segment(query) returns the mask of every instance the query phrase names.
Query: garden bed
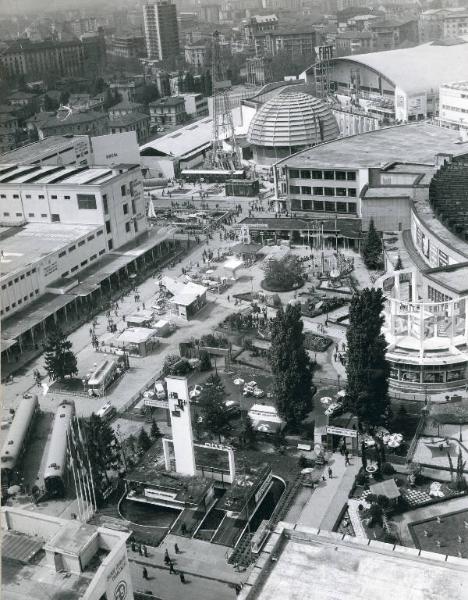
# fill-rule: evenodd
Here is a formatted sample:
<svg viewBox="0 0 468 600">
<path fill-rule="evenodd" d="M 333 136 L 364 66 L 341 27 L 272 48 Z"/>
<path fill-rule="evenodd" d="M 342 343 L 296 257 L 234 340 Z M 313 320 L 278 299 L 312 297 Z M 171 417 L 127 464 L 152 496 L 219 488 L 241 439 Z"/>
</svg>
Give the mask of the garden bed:
<svg viewBox="0 0 468 600">
<path fill-rule="evenodd" d="M 325 352 L 330 346 L 333 342 L 333 340 L 327 337 L 307 331 L 304 334 L 304 345 L 305 349 L 310 351 L 317 352 Z"/>
<path fill-rule="evenodd" d="M 408 528 L 416 547 L 426 551 L 437 552 L 445 555 L 458 556 L 460 551 L 463 558 L 468 558 L 467 539 L 465 524 L 468 520 L 468 509 L 458 511 L 440 516 L 440 523 L 436 518 L 432 518 L 414 522 L 409 524 Z M 460 535 L 462 542 L 457 541 Z"/>
<path fill-rule="evenodd" d="M 284 293 L 298 290 L 302 288 L 305 284 L 305 279 L 292 285 L 287 287 L 278 286 L 273 283 L 267 283 L 266 280 L 262 280 L 260 284 L 262 288 L 267 291 L 277 293 Z"/>
</svg>

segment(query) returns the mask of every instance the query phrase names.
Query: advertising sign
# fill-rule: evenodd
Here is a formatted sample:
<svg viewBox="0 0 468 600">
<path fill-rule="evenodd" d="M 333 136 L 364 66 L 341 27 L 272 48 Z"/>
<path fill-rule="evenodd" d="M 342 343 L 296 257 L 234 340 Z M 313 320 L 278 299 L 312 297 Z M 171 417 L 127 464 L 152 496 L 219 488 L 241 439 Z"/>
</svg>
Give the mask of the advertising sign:
<svg viewBox="0 0 468 600">
<path fill-rule="evenodd" d="M 140 164 L 140 160 L 139 147 L 137 141 L 136 132 L 124 132 L 124 133 L 104 135 L 91 138 L 91 142 L 94 156 L 94 164 L 98 166 L 124 164 Z"/>
<path fill-rule="evenodd" d="M 327 426 L 327 434 L 335 435 L 339 435 L 345 437 L 352 437 L 356 438 L 357 436 L 357 432 L 356 430 L 338 427 L 331 426 Z"/>
</svg>

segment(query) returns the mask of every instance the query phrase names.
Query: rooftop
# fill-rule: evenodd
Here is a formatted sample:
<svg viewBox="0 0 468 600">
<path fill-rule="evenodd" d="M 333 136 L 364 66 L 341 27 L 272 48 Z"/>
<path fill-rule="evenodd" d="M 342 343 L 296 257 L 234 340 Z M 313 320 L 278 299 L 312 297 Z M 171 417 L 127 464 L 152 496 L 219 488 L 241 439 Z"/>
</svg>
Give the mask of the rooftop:
<svg viewBox="0 0 468 600">
<path fill-rule="evenodd" d="M 109 124 L 110 127 L 123 127 L 135 124 L 150 119 L 149 115 L 143 113 L 135 112 L 115 117 L 111 117 Z"/>
<path fill-rule="evenodd" d="M 69 149 L 73 148 L 77 141 L 80 140 L 87 144 L 88 136 L 51 136 L 0 155 L 0 163 L 31 164 L 47 159 L 51 155 L 64 152 Z"/>
<path fill-rule="evenodd" d="M 30 223 L 21 227 L 11 227 L 0 234 L 0 248 L 3 252 L 3 256 L 0 260 L 0 278 L 22 270 L 28 266 L 33 267 L 35 263 L 41 260 L 46 256 L 57 252 L 67 245 L 99 228 L 95 225 L 68 225 L 60 223 Z"/>
<path fill-rule="evenodd" d="M 428 269 L 424 272 L 424 276 L 446 288 L 460 295 L 468 294 L 468 261 L 453 265 Z"/>
<path fill-rule="evenodd" d="M 373 540 L 364 540 L 336 533 L 280 523 L 265 547 L 240 595 L 241 600 L 290 600 L 308 597 L 323 600 L 380 600 L 394 598 L 401 600 L 439 600 L 446 598 L 452 600 L 464 600 L 468 584 L 468 560 L 384 543 Z"/>
<path fill-rule="evenodd" d="M 464 91 L 468 91 L 468 81 L 459 81 L 457 82 L 445 83 L 441 85 L 441 87 L 451 89 Z"/>
<path fill-rule="evenodd" d="M 186 103 L 185 102 L 184 98 L 180 96 L 170 96 L 172 97 L 163 98 L 154 101 L 149 104 L 149 105 L 154 107 L 159 106 L 174 106 L 182 104 Z"/>
<path fill-rule="evenodd" d="M 72 110 L 67 116 L 66 109 L 56 114 L 49 114 L 42 119 L 39 113 L 38 118 L 41 128 L 67 126 L 99 121 L 108 118 L 106 113 L 98 112 L 92 110 L 86 111 Z"/>
<path fill-rule="evenodd" d="M 422 122 L 385 128 L 339 139 L 314 146 L 282 160 L 277 165 L 306 168 L 308 165 L 319 168 L 361 168 L 380 167 L 393 162 L 410 162 L 434 165 L 436 153 L 450 154 L 457 156 L 468 154 L 468 143 L 459 143 L 459 132 Z"/>
<path fill-rule="evenodd" d="M 151 156 L 152 154 L 179 157 L 184 156 L 198 150 L 209 147 L 211 144 L 213 132 L 213 122 L 211 116 L 203 118 L 147 143 L 140 147 L 140 154 L 143 156 Z"/>
<path fill-rule="evenodd" d="M 454 81 L 466 78 L 466 65 L 468 61 L 468 43 L 462 38 L 460 42 L 449 45 L 440 45 L 433 42 L 413 47 L 350 56 L 332 59 L 332 63 L 341 62 L 348 62 L 367 67 L 384 76 L 388 81 L 408 94 L 414 94 L 436 89 L 446 81 Z M 426 68 L 429 63 L 431 68 Z"/>
<path fill-rule="evenodd" d="M 128 327 L 119 335 L 117 339 L 117 343 L 138 344 L 143 343 L 154 337 L 155 337 L 156 333 L 154 329 L 142 327 Z"/>
<path fill-rule="evenodd" d="M 30 165 L 0 164 L 0 185 L 16 185 L 20 183 L 32 185 L 39 185 L 59 183 L 62 185 L 99 185 L 104 183 L 119 175 L 116 169 L 105 167 L 96 167 L 80 166 Z"/>
</svg>

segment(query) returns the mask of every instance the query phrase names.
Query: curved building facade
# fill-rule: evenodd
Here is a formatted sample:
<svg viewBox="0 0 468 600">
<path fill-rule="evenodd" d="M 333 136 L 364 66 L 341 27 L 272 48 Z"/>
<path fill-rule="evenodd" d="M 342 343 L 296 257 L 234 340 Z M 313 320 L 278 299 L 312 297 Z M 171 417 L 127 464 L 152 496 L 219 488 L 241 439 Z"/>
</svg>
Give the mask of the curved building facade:
<svg viewBox="0 0 468 600">
<path fill-rule="evenodd" d="M 247 139 L 253 148 L 254 161 L 261 165 L 269 165 L 296 152 L 323 142 L 334 140 L 339 137 L 339 129 L 336 120 L 327 104 L 321 100 L 305 93 L 292 91 L 287 93 L 281 93 L 266 102 L 253 117 L 248 130 Z"/>
</svg>

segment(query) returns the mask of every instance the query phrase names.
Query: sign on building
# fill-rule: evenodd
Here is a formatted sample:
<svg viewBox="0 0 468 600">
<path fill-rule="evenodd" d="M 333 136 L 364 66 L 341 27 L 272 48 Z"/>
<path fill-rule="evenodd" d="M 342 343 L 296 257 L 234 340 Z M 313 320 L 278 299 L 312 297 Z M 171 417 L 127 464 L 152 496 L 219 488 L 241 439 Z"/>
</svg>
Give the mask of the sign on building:
<svg viewBox="0 0 468 600">
<path fill-rule="evenodd" d="M 357 438 L 357 431 L 353 429 L 350 429 L 332 426 L 327 426 L 326 430 L 327 434 L 334 435 L 338 435 L 344 437 L 348 437 Z"/>
</svg>

